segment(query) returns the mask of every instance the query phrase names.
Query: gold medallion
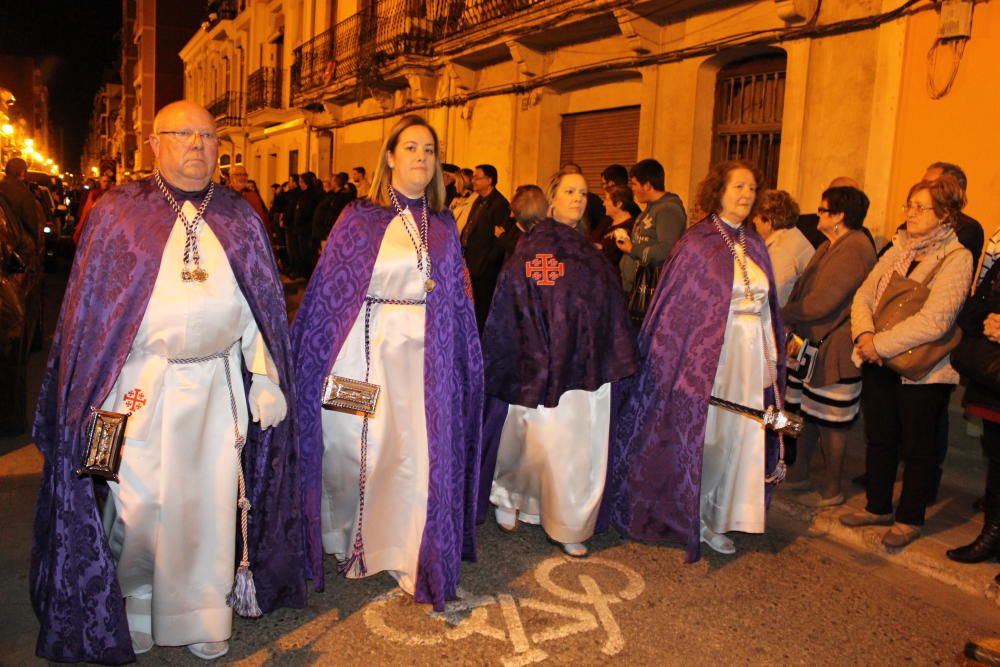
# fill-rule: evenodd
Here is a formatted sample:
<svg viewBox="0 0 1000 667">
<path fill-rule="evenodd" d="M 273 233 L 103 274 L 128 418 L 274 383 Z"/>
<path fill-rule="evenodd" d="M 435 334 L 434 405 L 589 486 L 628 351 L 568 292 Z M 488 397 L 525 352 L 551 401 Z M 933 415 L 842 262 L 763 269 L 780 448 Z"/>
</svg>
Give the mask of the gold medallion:
<svg viewBox="0 0 1000 667">
<path fill-rule="evenodd" d="M 430 293 L 435 289 L 436 285 L 436 281 L 428 277 L 425 281 L 425 292 Z"/>
</svg>

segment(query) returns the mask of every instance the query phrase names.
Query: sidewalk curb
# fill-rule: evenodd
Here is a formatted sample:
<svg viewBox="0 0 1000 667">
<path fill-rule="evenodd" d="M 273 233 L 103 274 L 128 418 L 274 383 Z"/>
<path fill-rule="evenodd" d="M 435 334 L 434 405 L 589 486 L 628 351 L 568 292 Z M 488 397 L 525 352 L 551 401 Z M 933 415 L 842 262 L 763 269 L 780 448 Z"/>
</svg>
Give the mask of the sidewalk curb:
<svg viewBox="0 0 1000 667">
<path fill-rule="evenodd" d="M 922 538 L 909 547 L 896 553 L 888 553 L 881 543 L 881 537 L 886 527 L 849 528 L 842 525 L 838 519 L 840 515 L 854 510 L 848 506 L 818 510 L 795 502 L 776 493 L 772 498 L 771 508 L 809 524 L 805 536 L 814 537 L 826 537 L 845 546 L 883 559 L 945 584 L 955 587 L 965 592 L 991 601 L 1000 608 L 1000 587 L 994 581 L 998 565 L 993 562 L 975 565 L 959 564 L 947 559 L 943 548 L 928 547 L 926 542 L 929 538 Z M 915 548 L 922 543 L 923 548 Z"/>
</svg>

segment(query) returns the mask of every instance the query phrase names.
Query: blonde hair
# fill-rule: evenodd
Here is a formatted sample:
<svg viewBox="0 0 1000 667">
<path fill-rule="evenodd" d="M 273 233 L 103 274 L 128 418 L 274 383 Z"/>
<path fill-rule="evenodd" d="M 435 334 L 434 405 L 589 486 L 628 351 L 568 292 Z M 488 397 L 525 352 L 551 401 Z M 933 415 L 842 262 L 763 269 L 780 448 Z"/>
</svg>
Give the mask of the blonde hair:
<svg viewBox="0 0 1000 667">
<path fill-rule="evenodd" d="M 562 170 L 553 175 L 546 188 L 545 193 L 547 200 L 551 204 L 563 179 L 567 176 L 571 175 L 584 176 L 579 172 Z"/>
<path fill-rule="evenodd" d="M 388 164 L 388 154 L 395 151 L 401 134 L 406 129 L 415 126 L 421 126 L 428 129 L 433 139 L 435 155 L 434 172 L 425 190 L 427 204 L 431 211 L 438 212 L 445 208 L 446 194 L 440 161 L 438 135 L 432 126 L 422 117 L 412 114 L 404 115 L 393 127 L 382 146 L 371 183 L 368 196 L 373 203 L 387 208 L 392 205 L 386 189 L 391 186 L 392 170 Z"/>
</svg>

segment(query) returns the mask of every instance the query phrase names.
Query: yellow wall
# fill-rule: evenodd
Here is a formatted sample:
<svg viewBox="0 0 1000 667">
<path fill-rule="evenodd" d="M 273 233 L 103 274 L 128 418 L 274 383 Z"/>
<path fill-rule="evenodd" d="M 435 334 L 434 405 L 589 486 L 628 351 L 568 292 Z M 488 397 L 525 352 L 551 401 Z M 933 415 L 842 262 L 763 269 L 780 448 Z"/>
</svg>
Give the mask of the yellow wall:
<svg viewBox="0 0 1000 667">
<path fill-rule="evenodd" d="M 997 85 L 997 73 L 1000 66 L 1000 2 L 976 3 L 973 24 L 973 37 L 968 43 L 951 93 L 938 100 L 931 100 L 926 89 L 927 65 L 926 55 L 935 38 L 938 25 L 938 12 L 924 12 L 911 18 L 907 30 L 900 106 L 896 131 L 896 148 L 891 161 L 891 211 L 898 210 L 910 186 L 919 180 L 928 164 L 938 160 L 956 163 L 966 171 L 969 180 L 967 213 L 983 222 L 988 236 L 1000 223 L 993 201 L 1000 190 L 1000 136 L 995 124 L 1000 117 L 1000 89 Z M 948 62 L 946 49 L 939 49 L 939 65 L 943 73 Z"/>
</svg>

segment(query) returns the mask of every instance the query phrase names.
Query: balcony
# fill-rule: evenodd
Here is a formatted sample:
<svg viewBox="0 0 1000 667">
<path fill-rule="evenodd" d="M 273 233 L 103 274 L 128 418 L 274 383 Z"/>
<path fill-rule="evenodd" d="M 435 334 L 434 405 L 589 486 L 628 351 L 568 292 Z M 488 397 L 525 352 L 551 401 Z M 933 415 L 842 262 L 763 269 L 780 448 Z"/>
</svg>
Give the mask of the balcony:
<svg viewBox="0 0 1000 667">
<path fill-rule="evenodd" d="M 337 98 L 350 91 L 360 78 L 370 88 L 386 82 L 393 73 L 390 64 L 406 56 L 431 56 L 435 23 L 427 17 L 425 8 L 404 0 L 379 0 L 372 9 L 349 17 L 295 49 L 291 75 L 292 102 L 297 105 L 316 97 L 315 93 L 323 89 L 324 96 Z"/>
<path fill-rule="evenodd" d="M 248 82 L 246 108 L 248 114 L 265 109 L 281 109 L 281 72 L 274 67 L 261 67 L 248 76 Z"/>
<path fill-rule="evenodd" d="M 229 127 L 239 127 L 243 125 L 243 100 L 241 94 L 234 92 L 226 92 L 209 104 L 207 108 L 209 112 L 215 120 L 217 128 L 221 129 Z"/>
<path fill-rule="evenodd" d="M 230 20 L 235 19 L 238 14 L 245 9 L 246 0 L 212 0 L 207 3 L 208 17 L 210 22 L 214 22 L 220 20 Z"/>
<path fill-rule="evenodd" d="M 545 2 L 545 0 L 469 0 L 464 3 L 451 0 L 447 5 L 446 14 L 444 18 L 444 36 L 450 36 L 469 29 L 476 28 L 510 17 L 515 14 Z"/>
</svg>

